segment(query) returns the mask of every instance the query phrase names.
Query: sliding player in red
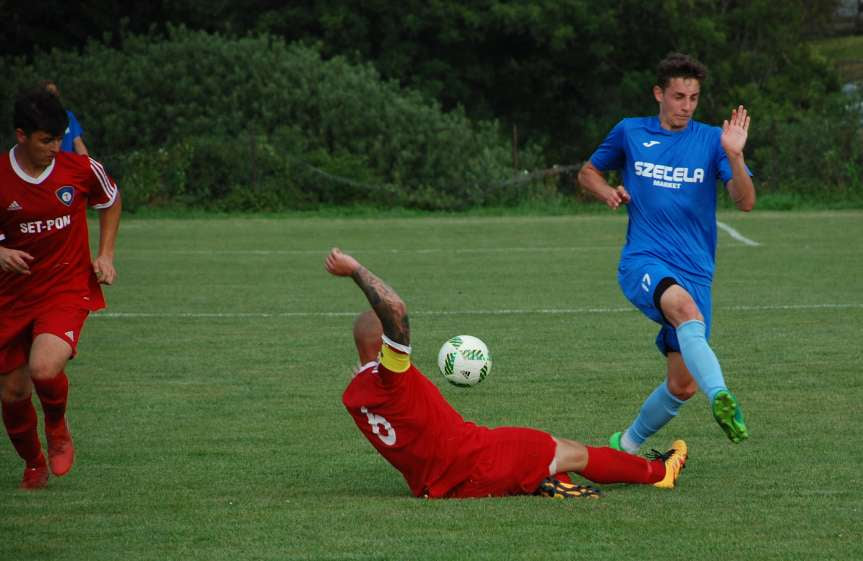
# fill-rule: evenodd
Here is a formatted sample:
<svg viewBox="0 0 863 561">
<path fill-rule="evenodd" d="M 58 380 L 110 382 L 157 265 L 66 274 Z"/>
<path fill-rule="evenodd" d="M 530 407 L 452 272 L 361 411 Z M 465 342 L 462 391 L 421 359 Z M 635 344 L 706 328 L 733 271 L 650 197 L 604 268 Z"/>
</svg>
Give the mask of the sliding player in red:
<svg viewBox="0 0 863 561">
<path fill-rule="evenodd" d="M 74 447 L 65 417 L 69 381 L 64 370 L 69 359 L 73 357 L 88 313 L 105 307 L 100 284 L 111 284 L 117 276 L 113 263 L 115 241 L 122 209 L 117 187 L 98 162 L 86 156 L 60 151 L 60 143 L 67 125 L 67 115 L 58 98 L 41 88 L 17 97 L 14 109 L 14 124 L 17 143 L 8 153 L 0 156 L 0 394 L 3 422 L 14 447 L 26 465 L 21 487 L 29 490 L 46 486 L 50 471 L 59 476 L 67 474 L 74 461 Z M 100 237 L 97 258 L 91 262 L 85 207 L 98 208 Z M 48 457 L 46 462 L 37 432 L 37 415 L 31 397 L 34 387 L 43 408 Z"/>
<path fill-rule="evenodd" d="M 380 454 L 404 476 L 413 496 L 433 498 L 458 498 L 536 494 L 558 498 L 599 497 L 599 491 L 591 487 L 573 484 L 566 472 L 575 472 L 596 483 L 637 483 L 672 489 L 687 460 L 687 448 L 684 440 L 675 441 L 671 450 L 650 460 L 606 447 L 590 447 L 573 440 L 559 438 L 535 429 L 512 427 L 488 428 L 465 421 L 447 402 L 436 387 L 411 363 L 410 330 L 406 305 L 393 290 L 350 255 L 333 248 L 325 261 L 326 270 L 336 276 L 349 276 L 362 289 L 373 309 L 360 315 L 354 326 L 354 338 L 362 365 L 344 392 L 343 402 L 360 430 Z"/>
</svg>

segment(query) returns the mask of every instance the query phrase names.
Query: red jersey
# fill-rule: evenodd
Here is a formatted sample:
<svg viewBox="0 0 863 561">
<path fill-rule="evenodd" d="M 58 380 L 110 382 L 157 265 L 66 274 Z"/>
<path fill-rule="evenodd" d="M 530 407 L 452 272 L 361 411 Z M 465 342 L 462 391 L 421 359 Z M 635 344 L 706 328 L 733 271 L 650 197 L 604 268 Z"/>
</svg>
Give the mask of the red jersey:
<svg viewBox="0 0 863 561">
<path fill-rule="evenodd" d="M 343 403 L 364 435 L 385 459 L 401 472 L 415 496 L 446 497 L 459 485 L 467 481 L 486 442 L 489 429 L 464 420 L 460 414 L 444 399 L 437 387 L 412 364 L 406 372 L 394 373 L 377 363 L 370 363 L 355 376 L 343 394 Z"/>
<path fill-rule="evenodd" d="M 61 151 L 38 178 L 31 177 L 19 167 L 14 157 L 14 148 L 0 158 L 0 244 L 7 248 L 25 251 L 35 258 L 29 263 L 30 275 L 0 271 L 0 309 L 9 309 L 13 306 L 33 306 L 48 300 L 79 303 L 88 310 L 98 310 L 106 305 L 92 266 L 85 207 L 106 208 L 114 204 L 117 196 L 117 186 L 98 162 L 88 157 Z"/>
</svg>

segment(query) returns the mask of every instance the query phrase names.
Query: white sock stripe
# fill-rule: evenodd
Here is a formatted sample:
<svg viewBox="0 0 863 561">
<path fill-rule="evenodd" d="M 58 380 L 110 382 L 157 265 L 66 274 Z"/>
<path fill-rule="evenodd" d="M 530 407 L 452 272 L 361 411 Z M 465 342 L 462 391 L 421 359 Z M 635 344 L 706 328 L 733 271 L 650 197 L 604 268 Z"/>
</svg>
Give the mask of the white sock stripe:
<svg viewBox="0 0 863 561">
<path fill-rule="evenodd" d="M 95 312 L 89 317 L 98 318 L 127 319 L 142 318 L 276 318 L 299 317 L 356 317 L 357 311 L 321 312 L 149 312 Z M 624 313 L 638 312 L 635 308 L 572 308 L 570 309 L 509 309 L 487 310 L 441 310 L 411 311 L 412 316 L 496 315 L 554 315 L 558 314 L 567 315 Z M 721 307 L 716 310 L 733 311 L 792 311 L 854 309 L 863 309 L 863 303 L 828 304 L 774 305 L 747 306 L 741 305 Z"/>
<path fill-rule="evenodd" d="M 727 232 L 732 238 L 745 244 L 751 246 L 760 246 L 761 244 L 746 237 L 741 234 L 736 230 L 730 226 L 722 222 L 717 220 L 717 226 L 721 229 Z"/>
</svg>

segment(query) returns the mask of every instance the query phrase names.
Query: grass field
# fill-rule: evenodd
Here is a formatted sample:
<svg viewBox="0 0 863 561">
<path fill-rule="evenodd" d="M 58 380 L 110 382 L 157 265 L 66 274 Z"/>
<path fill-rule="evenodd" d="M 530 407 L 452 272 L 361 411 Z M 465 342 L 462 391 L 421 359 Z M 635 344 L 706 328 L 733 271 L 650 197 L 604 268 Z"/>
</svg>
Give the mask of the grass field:
<svg viewBox="0 0 863 561">
<path fill-rule="evenodd" d="M 746 245 L 720 230 L 712 341 L 730 385 L 743 403 L 752 437 L 740 446 L 729 443 L 711 419 L 703 396 L 697 396 L 645 448 L 664 448 L 676 436 L 690 444 L 690 461 L 677 489 L 665 492 L 651 487 L 607 486 L 601 501 L 554 501 L 534 497 L 441 501 L 412 499 L 403 480 L 364 440 L 339 402 L 355 357 L 349 328 L 354 314 L 365 308 L 363 296 L 350 280 L 328 277 L 321 264 L 333 244 L 352 252 L 399 291 L 411 309 L 414 359 L 466 418 L 488 425 L 525 424 L 601 446 L 612 432 L 626 427 L 645 397 L 662 378 L 662 360 L 652 343 L 656 327 L 633 310 L 616 288 L 615 265 L 625 230 L 624 216 L 361 219 L 299 219 L 125 220 L 118 249 L 119 282 L 108 290 L 109 310 L 90 317 L 76 358 L 67 369 L 71 380 L 70 422 L 79 452 L 73 472 L 36 494 L 17 490 L 22 467 L 7 440 L 0 445 L 0 561 L 355 559 L 359 560 L 644 559 L 798 560 L 863 558 L 863 505 L 860 434 L 863 303 L 863 212 L 720 214 L 720 220 L 760 246 Z M 486 340 L 497 360 L 488 380 L 468 391 L 448 386 L 435 369 L 436 352 L 444 339 L 464 332 Z"/>
</svg>

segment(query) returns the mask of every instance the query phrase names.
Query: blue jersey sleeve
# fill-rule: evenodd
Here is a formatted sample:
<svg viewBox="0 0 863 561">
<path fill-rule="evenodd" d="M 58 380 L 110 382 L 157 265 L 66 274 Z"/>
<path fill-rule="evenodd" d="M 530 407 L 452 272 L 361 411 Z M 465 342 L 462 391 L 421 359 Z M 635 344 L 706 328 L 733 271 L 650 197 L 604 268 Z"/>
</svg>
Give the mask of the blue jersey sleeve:
<svg viewBox="0 0 863 561">
<path fill-rule="evenodd" d="M 74 144 L 74 140 L 82 135 L 84 131 L 79 122 L 71 111 L 67 110 L 69 122 L 61 144 L 61 151 L 75 152 Z"/>
<path fill-rule="evenodd" d="M 590 157 L 590 161 L 599 171 L 619 170 L 625 166 L 626 156 L 624 148 L 624 121 L 620 121 L 609 133 L 602 143 Z"/>
<path fill-rule="evenodd" d="M 70 111 L 68 112 L 69 118 L 69 130 L 71 138 L 76 138 L 82 136 L 84 131 L 80 123 L 76 118 L 74 114 Z"/>
</svg>

